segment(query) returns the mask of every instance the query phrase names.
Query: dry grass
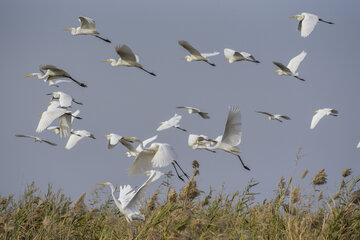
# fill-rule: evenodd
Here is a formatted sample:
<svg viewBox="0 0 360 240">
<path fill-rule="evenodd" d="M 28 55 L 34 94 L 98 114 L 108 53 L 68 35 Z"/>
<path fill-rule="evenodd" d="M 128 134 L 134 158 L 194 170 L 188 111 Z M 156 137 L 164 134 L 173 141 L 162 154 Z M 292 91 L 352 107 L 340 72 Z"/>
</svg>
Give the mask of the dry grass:
<svg viewBox="0 0 360 240">
<path fill-rule="evenodd" d="M 23 195 L 16 202 L 13 196 L 5 197 L 0 197 L 0 239 L 340 239 L 353 240 L 360 239 L 360 191 L 356 185 L 360 178 L 350 176 L 351 171 L 347 169 L 337 192 L 332 196 L 328 196 L 322 191 L 314 187 L 326 183 L 326 175 L 325 170 L 321 170 L 315 177 L 313 192 L 307 193 L 300 184 L 295 187 L 292 176 L 288 181 L 281 177 L 276 193 L 272 198 L 261 203 L 255 201 L 253 189 L 258 183 L 251 181 L 241 193 L 227 194 L 220 193 L 213 195 L 212 189 L 208 194 L 197 189 L 196 176 L 199 172 L 199 166 L 195 164 L 193 177 L 178 194 L 171 186 L 167 186 L 167 195 L 165 199 L 159 199 L 159 190 L 150 198 L 142 211 L 146 217 L 146 221 L 142 223 L 128 223 L 115 207 L 109 195 L 103 193 L 97 188 L 84 204 L 85 192 L 74 203 L 60 191 L 54 192 L 49 185 L 47 193 L 43 194 L 36 188 L 34 183 L 27 187 Z"/>
</svg>

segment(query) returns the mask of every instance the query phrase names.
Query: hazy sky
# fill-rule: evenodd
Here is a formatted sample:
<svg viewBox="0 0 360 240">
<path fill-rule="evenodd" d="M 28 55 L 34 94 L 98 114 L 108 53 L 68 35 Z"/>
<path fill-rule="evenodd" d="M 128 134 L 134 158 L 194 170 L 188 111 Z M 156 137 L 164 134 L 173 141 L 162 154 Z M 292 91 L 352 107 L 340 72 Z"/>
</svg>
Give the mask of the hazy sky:
<svg viewBox="0 0 360 240">
<path fill-rule="evenodd" d="M 302 184 L 309 189 L 311 179 L 319 169 L 324 168 L 328 175 L 328 184 L 322 187 L 325 193 L 334 193 L 339 185 L 343 168 L 352 168 L 355 176 L 360 174 L 360 150 L 356 148 L 360 133 L 359 95 L 360 83 L 360 56 L 359 1 L 284 1 L 237 1 L 216 0 L 179 1 L 159 0 L 148 1 L 90 0 L 85 1 L 13 0 L 0 2 L 1 49 L 0 64 L 2 81 L 0 107 L 2 112 L 0 146 L 0 195 L 19 194 L 33 181 L 45 191 L 49 182 L 56 188 L 61 187 L 66 194 L 75 198 L 83 192 L 91 192 L 98 182 L 110 181 L 116 184 L 140 185 L 147 177 L 141 176 L 131 178 L 125 173 L 132 160 L 123 154 L 126 150 L 122 145 L 108 151 L 106 140 L 101 136 L 113 132 L 127 137 L 134 136 L 143 139 L 158 134 L 157 142 L 167 142 L 173 146 L 178 155 L 178 161 L 188 173 L 192 173 L 191 162 L 198 159 L 200 165 L 199 188 L 207 192 L 210 187 L 218 191 L 223 184 L 225 192 L 242 191 L 251 178 L 261 183 L 254 190 L 261 193 L 260 198 L 271 196 L 281 176 L 288 178 L 294 173 L 296 152 L 301 147 L 301 157 L 295 173 L 295 183 L 299 182 L 302 171 L 308 167 L 309 175 Z M 83 120 L 74 121 L 73 129 L 85 129 L 93 133 L 98 139 L 83 139 L 70 151 L 63 149 L 67 141 L 46 130 L 39 137 L 58 143 L 58 147 L 35 143 L 28 139 L 15 138 L 14 133 L 35 135 L 40 113 L 46 109 L 49 98 L 46 94 L 56 90 L 64 91 L 85 104 L 81 106 L 73 105 L 73 110 L 80 109 Z M 251 169 L 250 173 L 243 169 L 238 159 L 230 154 L 220 151 L 215 154 L 200 150 L 194 151 L 187 146 L 188 133 L 205 134 L 213 138 L 223 133 L 229 106 L 238 106 L 242 112 L 243 136 L 240 146 L 242 159 Z M 52 64 L 64 69 L 76 79 L 87 84 L 89 88 L 82 88 L 74 84 L 63 84 L 60 88 L 50 87 L 36 78 L 23 78 L 28 74 L 37 72 L 40 64 Z M 118 57 L 113 48 L 118 44 L 127 44 L 140 58 L 140 62 L 147 69 L 156 73 L 156 78 L 138 69 L 122 67 L 112 67 L 101 60 Z M 308 38 L 302 38 L 297 30 L 297 20 L 288 18 L 302 12 L 310 12 L 336 24 L 332 25 L 319 23 Z M 78 16 L 87 16 L 93 18 L 101 35 L 112 40 L 111 45 L 91 36 L 72 36 L 65 28 L 79 26 Z M 300 74 L 306 81 L 302 82 L 292 77 L 278 76 L 272 61 L 286 63 L 303 50 L 309 53 L 298 69 Z M 220 51 L 220 55 L 211 58 L 216 67 L 200 62 L 187 62 L 180 59 L 188 53 L 178 45 L 177 40 L 186 40 L 202 52 Z M 239 62 L 231 64 L 224 61 L 223 51 L 225 47 L 251 53 L 262 63 Z M 309 129 L 313 110 L 327 107 L 339 109 L 339 117 L 324 117 L 313 131 Z M 174 128 L 157 133 L 158 122 L 169 119 L 176 113 L 183 115 L 180 126 L 188 130 L 187 134 Z M 211 119 L 205 120 L 175 108 L 180 105 L 195 106 L 209 113 Z M 269 120 L 254 111 L 264 111 L 289 115 L 292 120 L 281 123 Z M 173 177 L 173 184 L 178 188 L 185 184 Z M 159 185 L 155 183 L 150 192 Z"/>
</svg>

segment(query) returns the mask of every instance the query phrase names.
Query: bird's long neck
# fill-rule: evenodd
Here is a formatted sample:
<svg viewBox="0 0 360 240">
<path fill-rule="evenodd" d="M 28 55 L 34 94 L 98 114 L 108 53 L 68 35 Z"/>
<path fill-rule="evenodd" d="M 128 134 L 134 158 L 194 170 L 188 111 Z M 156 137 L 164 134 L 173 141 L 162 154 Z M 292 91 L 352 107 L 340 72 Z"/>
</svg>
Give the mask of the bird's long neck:
<svg viewBox="0 0 360 240">
<path fill-rule="evenodd" d="M 139 147 L 141 151 L 145 149 L 144 148 L 143 142 L 139 139 L 134 139 L 134 141 L 139 143 L 139 146 L 137 147 Z"/>
<path fill-rule="evenodd" d="M 114 201 L 116 206 L 118 207 L 121 212 L 122 210 L 123 209 L 121 204 L 116 198 L 114 194 L 115 190 L 114 186 L 110 183 L 110 185 L 109 185 L 111 189 L 111 191 L 112 197 Z"/>
</svg>

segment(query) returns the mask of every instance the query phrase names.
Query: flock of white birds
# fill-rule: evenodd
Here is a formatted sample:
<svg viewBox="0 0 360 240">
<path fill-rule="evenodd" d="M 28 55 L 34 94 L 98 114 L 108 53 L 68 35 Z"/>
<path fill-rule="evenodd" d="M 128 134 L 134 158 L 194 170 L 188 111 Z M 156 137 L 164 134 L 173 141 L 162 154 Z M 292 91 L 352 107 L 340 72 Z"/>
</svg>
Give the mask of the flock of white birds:
<svg viewBox="0 0 360 240">
<path fill-rule="evenodd" d="M 129 150 L 124 154 L 135 159 L 128 170 L 128 175 L 133 176 L 145 173 L 149 176 L 145 183 L 137 189 L 128 185 L 120 186 L 118 199 L 114 196 L 115 188 L 110 182 L 100 183 L 98 184 L 110 186 L 113 199 L 116 205 L 128 221 L 144 221 L 145 217 L 139 212 L 145 200 L 145 195 L 148 185 L 160 178 L 164 174 L 153 168 L 160 168 L 172 165 L 180 179 L 184 181 L 183 175 L 189 179 L 188 175 L 184 172 L 177 161 L 177 156 L 172 146 L 166 143 L 153 142 L 157 137 L 157 135 L 145 140 L 134 137 L 124 137 L 113 132 L 104 136 L 108 142 L 108 149 L 112 149 L 120 143 Z M 49 93 L 52 97 L 48 107 L 42 114 L 36 130 L 37 133 L 47 130 L 51 131 L 63 138 L 68 138 L 65 148 L 69 150 L 85 137 L 95 139 L 94 135 L 86 130 L 72 130 L 72 121 L 81 119 L 79 109 L 73 112 L 69 110 L 74 102 L 79 105 L 83 104 L 68 94 L 60 91 Z M 188 146 L 194 149 L 201 149 L 213 152 L 217 150 L 222 150 L 236 156 L 246 170 L 250 170 L 241 159 L 239 146 L 242 134 L 241 127 L 241 114 L 239 109 L 230 106 L 223 134 L 215 138 L 210 138 L 205 135 L 188 134 Z M 58 87 L 63 83 L 69 83 L 73 82 L 82 87 L 87 87 L 87 85 L 76 80 L 65 71 L 52 65 L 41 65 L 39 73 L 34 73 L 24 76 L 29 77 L 34 76 L 51 86 Z M 111 62 L 111 66 L 124 66 L 138 68 L 153 76 L 157 75 L 145 69 L 139 62 L 139 58 L 127 45 L 115 46 L 115 51 L 119 55 L 118 59 L 107 59 L 102 62 Z M 298 19 L 298 29 L 304 38 L 309 36 L 319 21 L 329 24 L 334 24 L 324 20 L 313 14 L 307 13 L 291 16 Z M 71 31 L 71 35 L 91 35 L 111 44 L 111 41 L 100 36 L 96 29 L 95 21 L 89 17 L 79 16 L 80 27 L 64 29 Z M 277 62 L 273 62 L 279 69 L 274 71 L 281 75 L 292 76 L 304 82 L 297 71 L 300 64 L 308 54 L 303 50 L 300 54 L 291 59 L 287 65 Z M 177 43 L 188 51 L 189 55 L 183 57 L 187 62 L 202 61 L 212 66 L 216 65 L 208 60 L 211 56 L 217 56 L 220 52 L 206 53 L 201 53 L 187 41 L 181 40 Z M 239 61 L 247 61 L 255 63 L 261 63 L 249 53 L 236 51 L 229 48 L 224 49 L 225 60 L 231 63 Z M 338 116 L 338 111 L 331 108 L 315 109 L 310 128 L 314 128 L 324 116 Z M 179 125 L 182 116 L 176 113 L 171 119 L 158 123 L 161 125 L 155 130 L 162 131 L 171 128 L 187 131 Z M 186 110 L 190 114 L 197 114 L 203 119 L 210 119 L 209 114 L 191 106 L 179 106 L 175 108 Z M 287 116 L 282 114 L 272 114 L 261 110 L 256 112 L 267 116 L 268 120 L 276 120 L 280 122 L 291 119 Z M 16 137 L 32 138 L 36 142 L 44 142 L 55 147 L 57 144 L 40 138 L 36 136 L 17 134 Z M 58 126 L 50 126 L 56 119 L 60 120 Z M 356 147 L 360 148 L 360 142 Z"/>
</svg>

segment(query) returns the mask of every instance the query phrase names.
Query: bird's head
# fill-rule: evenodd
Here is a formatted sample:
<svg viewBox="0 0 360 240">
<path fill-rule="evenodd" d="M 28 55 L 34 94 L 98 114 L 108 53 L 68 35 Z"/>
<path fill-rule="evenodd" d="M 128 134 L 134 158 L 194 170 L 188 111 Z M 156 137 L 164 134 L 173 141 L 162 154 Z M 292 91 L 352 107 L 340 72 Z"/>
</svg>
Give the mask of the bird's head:
<svg viewBox="0 0 360 240">
<path fill-rule="evenodd" d="M 300 21 L 303 20 L 304 16 L 300 14 L 299 15 L 295 15 L 290 17 L 291 18 L 295 18 Z"/>
<path fill-rule="evenodd" d="M 185 59 L 189 62 L 192 61 L 191 57 L 187 55 L 183 57 L 180 59 Z"/>
</svg>

